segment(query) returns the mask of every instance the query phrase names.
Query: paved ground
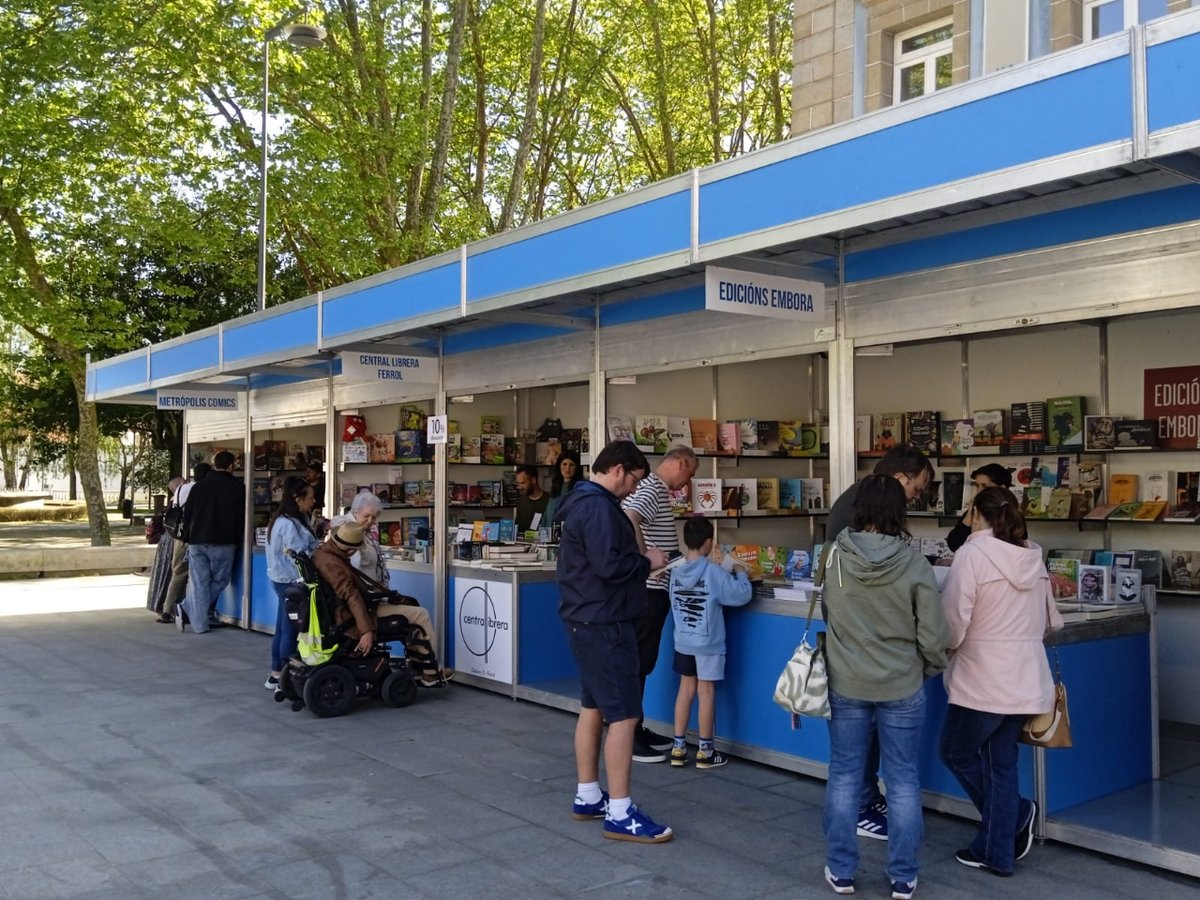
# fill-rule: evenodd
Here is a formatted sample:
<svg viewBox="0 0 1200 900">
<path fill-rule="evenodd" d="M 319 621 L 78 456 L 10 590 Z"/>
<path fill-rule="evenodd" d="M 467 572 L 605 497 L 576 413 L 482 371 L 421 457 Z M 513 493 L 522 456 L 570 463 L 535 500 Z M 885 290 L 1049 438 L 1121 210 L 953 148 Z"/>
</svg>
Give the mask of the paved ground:
<svg viewBox="0 0 1200 900">
<path fill-rule="evenodd" d="M 269 650 L 267 637 L 226 628 L 199 637 L 156 624 L 143 607 L 145 580 L 132 575 L 6 583 L 0 590 L 0 899 L 50 898 L 207 900 L 457 898 L 801 898 L 834 896 L 822 882 L 821 782 L 743 761 L 709 772 L 636 765 L 634 799 L 678 833 L 669 845 L 642 846 L 604 841 L 598 823 L 575 823 L 567 815 L 574 784 L 570 715 L 461 686 L 425 694 L 406 711 L 365 702 L 344 719 L 321 720 L 274 703 L 262 686 Z M 1011 880 L 960 867 L 951 857 L 972 830 L 967 822 L 927 813 L 919 897 L 1195 898 L 1197 882 L 1062 846 L 1037 847 Z M 858 896 L 884 898 L 883 845 L 865 840 Z M 88 609 L 23 616 L 25 609 Z"/>
<path fill-rule="evenodd" d="M 89 528 L 87 522 L 0 522 L 0 549 L 23 549 L 31 547 L 57 546 L 66 548 L 76 546 L 83 547 L 91 545 Z M 109 514 L 109 525 L 112 545 L 145 544 L 145 525 L 131 526 L 128 521 L 115 514 Z"/>
</svg>

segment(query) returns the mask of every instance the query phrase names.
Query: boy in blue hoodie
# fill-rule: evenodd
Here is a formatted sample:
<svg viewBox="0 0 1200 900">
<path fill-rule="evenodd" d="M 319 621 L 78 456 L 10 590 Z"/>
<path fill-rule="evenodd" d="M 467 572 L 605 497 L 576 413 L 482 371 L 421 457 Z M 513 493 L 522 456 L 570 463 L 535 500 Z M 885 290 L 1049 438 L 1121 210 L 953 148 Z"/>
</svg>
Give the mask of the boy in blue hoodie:
<svg viewBox="0 0 1200 900">
<path fill-rule="evenodd" d="M 722 606 L 742 606 L 751 600 L 752 588 L 745 570 L 732 555 L 725 555 L 719 566 L 708 558 L 713 548 L 714 527 L 708 519 L 691 517 L 685 521 L 683 534 L 686 551 L 684 560 L 671 570 L 670 593 L 675 639 L 674 671 L 681 675 L 674 716 L 674 737 L 670 760 L 672 766 L 685 766 L 688 762 L 686 735 L 693 700 L 699 694 L 699 749 L 696 756 L 696 768 L 706 769 L 725 765 L 728 759 L 713 747 L 715 720 L 715 683 L 724 679 L 725 633 Z"/>
</svg>

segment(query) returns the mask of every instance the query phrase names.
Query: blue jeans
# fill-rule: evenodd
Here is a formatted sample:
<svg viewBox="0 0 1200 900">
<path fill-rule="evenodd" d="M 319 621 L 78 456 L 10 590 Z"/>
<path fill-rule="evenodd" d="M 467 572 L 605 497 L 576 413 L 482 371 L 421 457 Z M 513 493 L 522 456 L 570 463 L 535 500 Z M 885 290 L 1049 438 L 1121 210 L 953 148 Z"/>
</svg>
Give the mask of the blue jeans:
<svg viewBox="0 0 1200 900">
<path fill-rule="evenodd" d="M 948 709 L 940 740 L 940 756 L 983 817 L 970 850 L 990 868 L 1006 874 L 1013 871 L 1016 832 L 1030 812 L 1031 803 L 1019 795 L 1018 752 L 1017 740 L 1025 715 L 1007 715 L 978 711 L 951 704 Z"/>
<path fill-rule="evenodd" d="M 923 689 L 901 700 L 877 702 L 844 697 L 831 690 L 829 694 L 831 710 L 829 774 L 824 806 L 823 827 L 827 845 L 827 865 L 835 877 L 854 878 L 859 858 L 856 830 L 865 764 L 873 725 L 878 736 L 882 759 L 883 774 L 887 784 L 889 856 L 886 874 L 893 882 L 913 882 L 918 874 L 917 851 L 923 832 L 919 769 L 925 702 Z"/>
<path fill-rule="evenodd" d="M 236 549 L 235 545 L 188 544 L 188 584 L 184 605 L 189 621 L 196 634 L 209 631 L 209 616 L 214 613 L 218 599 L 230 581 Z"/>
<path fill-rule="evenodd" d="M 287 583 L 283 583 L 272 581 L 271 583 L 278 600 L 278 606 L 276 622 L 271 649 L 272 656 L 271 671 L 275 673 L 281 672 L 288 659 L 297 652 L 297 634 L 295 623 L 288 617 L 285 599 L 286 592 L 291 585 Z"/>
</svg>

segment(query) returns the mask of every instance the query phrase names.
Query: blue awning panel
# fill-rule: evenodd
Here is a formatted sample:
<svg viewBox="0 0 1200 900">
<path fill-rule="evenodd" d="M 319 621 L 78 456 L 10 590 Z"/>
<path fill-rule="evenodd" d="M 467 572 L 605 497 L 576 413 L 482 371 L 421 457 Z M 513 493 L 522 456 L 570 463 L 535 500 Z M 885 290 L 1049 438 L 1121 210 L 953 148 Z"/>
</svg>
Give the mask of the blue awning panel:
<svg viewBox="0 0 1200 900">
<path fill-rule="evenodd" d="M 1200 122 L 1200 34 L 1191 34 L 1160 44 L 1148 46 L 1146 52 L 1148 104 L 1148 129 L 1152 132 L 1183 124 Z"/>
<path fill-rule="evenodd" d="M 381 326 L 395 327 L 399 331 L 406 319 L 441 311 L 459 310 L 461 303 L 461 265 L 457 262 L 421 271 L 325 300 L 323 310 L 323 339 L 327 342 L 342 336 Z"/>
<path fill-rule="evenodd" d="M 102 364 L 93 364 L 94 372 L 94 389 L 97 394 L 104 394 L 115 391 L 126 391 L 146 388 L 148 381 L 145 351 L 141 351 L 118 361 L 106 361 Z"/>
<path fill-rule="evenodd" d="M 226 366 L 236 367 L 241 360 L 257 359 L 269 354 L 286 355 L 289 351 L 315 352 L 317 333 L 317 308 L 312 305 L 262 319 L 248 318 L 231 322 L 224 328 L 223 361 Z"/>
<path fill-rule="evenodd" d="M 216 368 L 219 364 L 219 340 L 216 334 L 209 333 L 163 347 L 152 348 L 151 357 L 151 381 L 157 381 L 163 379 Z"/>
</svg>

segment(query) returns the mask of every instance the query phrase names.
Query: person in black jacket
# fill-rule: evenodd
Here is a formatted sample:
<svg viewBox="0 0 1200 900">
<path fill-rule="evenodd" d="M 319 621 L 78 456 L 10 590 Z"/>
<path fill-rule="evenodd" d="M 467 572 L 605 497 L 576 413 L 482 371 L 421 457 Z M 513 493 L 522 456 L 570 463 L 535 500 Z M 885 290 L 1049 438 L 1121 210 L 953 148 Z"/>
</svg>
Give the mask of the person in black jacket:
<svg viewBox="0 0 1200 900">
<path fill-rule="evenodd" d="M 182 605 L 185 614 L 177 615 L 176 624 L 180 632 L 189 621 L 195 633 L 206 633 L 213 624 L 220 624 L 215 617 L 216 602 L 230 581 L 237 548 L 243 541 L 245 530 L 245 484 L 230 473 L 235 458 L 229 451 L 221 451 L 214 457 L 212 473 L 193 486 L 184 505 L 183 524 L 183 539 L 186 544 L 189 576 L 186 596 Z"/>
<path fill-rule="evenodd" d="M 654 547 L 640 553 L 632 524 L 620 509 L 620 502 L 650 470 L 644 455 L 629 441 L 615 441 L 603 449 L 592 464 L 593 480 L 582 482 L 564 498 L 555 516 L 561 530 L 557 576 L 560 598 L 559 610 L 581 677 L 580 711 L 575 734 L 578 785 L 571 816 L 577 820 L 604 819 L 604 838 L 657 844 L 671 839 L 671 829 L 656 823 L 631 803 L 630 786 L 634 733 L 642 711 L 639 660 L 634 620 L 648 608 L 645 581 L 650 571 L 666 565 L 666 553 Z M 612 798 L 599 787 L 599 766 L 602 732 L 607 722 L 609 731 L 603 750 Z"/>
<path fill-rule="evenodd" d="M 991 463 L 983 466 L 971 472 L 971 480 L 975 493 L 991 486 L 1010 489 L 1012 484 L 1012 473 L 1001 464 Z M 961 519 L 946 536 L 947 545 L 953 553 L 964 545 L 972 530 L 970 523 L 973 511 L 973 504 L 967 506 Z"/>
</svg>

